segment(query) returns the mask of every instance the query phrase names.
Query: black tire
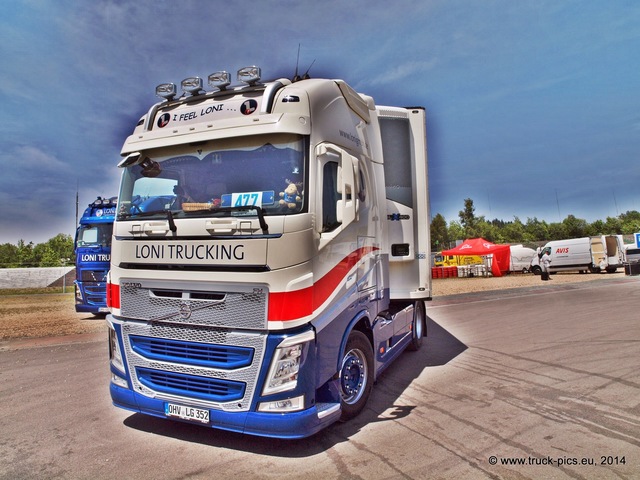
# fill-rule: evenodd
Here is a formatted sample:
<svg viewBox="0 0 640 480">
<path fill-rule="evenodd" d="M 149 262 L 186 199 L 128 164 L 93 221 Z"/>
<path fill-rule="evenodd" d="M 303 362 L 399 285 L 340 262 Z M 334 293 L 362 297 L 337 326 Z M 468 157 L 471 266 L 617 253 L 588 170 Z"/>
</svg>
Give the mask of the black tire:
<svg viewBox="0 0 640 480">
<path fill-rule="evenodd" d="M 373 354 L 372 347 L 367 337 L 362 332 L 354 330 L 349 335 L 342 360 L 339 374 L 341 403 L 341 421 L 347 421 L 358 415 L 364 408 L 370 395 L 373 384 Z"/>
<path fill-rule="evenodd" d="M 426 330 L 426 316 L 425 305 L 423 301 L 416 301 L 414 305 L 414 312 L 411 329 L 412 331 L 412 338 L 407 348 L 412 351 L 416 351 L 420 349 L 422 345 Z"/>
<path fill-rule="evenodd" d="M 540 275 L 542 271 L 541 267 L 537 265 L 532 267 L 532 272 L 536 275 Z"/>
</svg>

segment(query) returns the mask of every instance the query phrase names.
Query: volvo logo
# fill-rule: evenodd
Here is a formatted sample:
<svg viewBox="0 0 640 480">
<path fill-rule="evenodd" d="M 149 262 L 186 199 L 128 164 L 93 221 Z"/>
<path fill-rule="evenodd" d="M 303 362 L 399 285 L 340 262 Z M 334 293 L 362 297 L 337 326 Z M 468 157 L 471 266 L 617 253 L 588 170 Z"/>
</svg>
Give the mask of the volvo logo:
<svg viewBox="0 0 640 480">
<path fill-rule="evenodd" d="M 190 305 L 184 302 L 180 304 L 180 309 L 179 314 L 181 319 L 186 320 L 187 320 L 191 317 L 192 311 Z"/>
</svg>

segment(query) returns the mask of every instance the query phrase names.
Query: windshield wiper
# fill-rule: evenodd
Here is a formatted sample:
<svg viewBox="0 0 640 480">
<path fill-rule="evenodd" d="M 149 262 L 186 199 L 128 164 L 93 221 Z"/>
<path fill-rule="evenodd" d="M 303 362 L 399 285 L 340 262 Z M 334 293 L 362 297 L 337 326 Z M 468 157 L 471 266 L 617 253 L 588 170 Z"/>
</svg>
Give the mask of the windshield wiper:
<svg viewBox="0 0 640 480">
<path fill-rule="evenodd" d="M 175 234 L 177 231 L 177 227 L 174 220 L 173 215 L 171 210 L 167 210 L 166 212 L 170 230 Z"/>
<path fill-rule="evenodd" d="M 144 217 L 156 215 L 161 214 L 163 214 L 167 211 L 163 209 L 162 210 L 144 211 L 137 211 L 133 213 L 123 213 L 118 215 L 118 219 L 138 217 Z"/>
</svg>

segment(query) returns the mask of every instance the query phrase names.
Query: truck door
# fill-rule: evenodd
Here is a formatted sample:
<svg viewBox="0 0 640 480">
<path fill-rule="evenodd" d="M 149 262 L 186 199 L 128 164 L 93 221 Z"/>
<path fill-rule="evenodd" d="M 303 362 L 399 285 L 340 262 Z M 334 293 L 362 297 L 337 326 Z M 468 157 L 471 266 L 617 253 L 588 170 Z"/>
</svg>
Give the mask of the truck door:
<svg viewBox="0 0 640 480">
<path fill-rule="evenodd" d="M 426 143 L 426 118 L 424 109 L 418 108 L 403 109 L 394 107 L 380 106 L 378 112 L 382 142 L 387 208 L 387 221 L 389 236 L 389 248 L 390 296 L 392 300 L 401 300 L 426 299 L 431 297 L 431 281 L 429 264 L 430 254 L 430 247 L 428 187 Z"/>
<path fill-rule="evenodd" d="M 418 108 L 403 109 L 379 106 L 378 111 L 382 143 L 387 211 L 387 221 L 389 236 L 389 288 L 391 300 L 397 300 L 403 303 L 421 299 L 430 298 L 431 282 L 429 263 L 430 247 L 428 188 L 426 144 L 426 119 L 424 109 Z M 399 315 L 394 322 L 394 336 L 399 337 L 409 331 L 412 319 L 410 315 Z"/>
</svg>

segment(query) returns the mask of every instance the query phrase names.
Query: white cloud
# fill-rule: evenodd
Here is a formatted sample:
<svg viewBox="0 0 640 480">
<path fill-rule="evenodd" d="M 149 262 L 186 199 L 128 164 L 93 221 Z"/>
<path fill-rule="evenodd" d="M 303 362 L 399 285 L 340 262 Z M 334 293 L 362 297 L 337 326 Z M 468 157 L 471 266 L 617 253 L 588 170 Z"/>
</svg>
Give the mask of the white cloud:
<svg viewBox="0 0 640 480">
<path fill-rule="evenodd" d="M 7 154 L 0 157 L 0 163 L 9 168 L 21 172 L 21 175 L 40 174 L 64 174 L 72 171 L 71 165 L 57 158 L 53 155 L 34 146 L 27 145 L 17 147 Z"/>
</svg>

